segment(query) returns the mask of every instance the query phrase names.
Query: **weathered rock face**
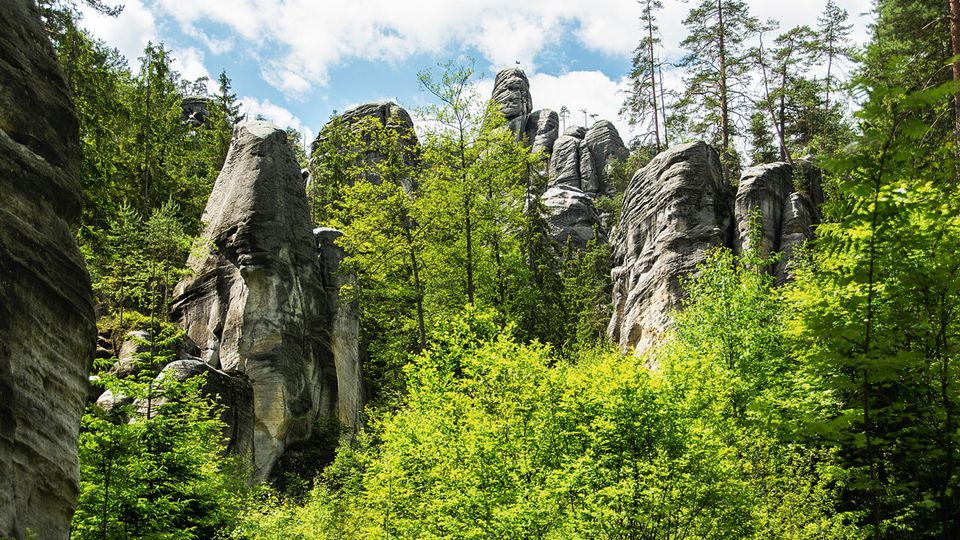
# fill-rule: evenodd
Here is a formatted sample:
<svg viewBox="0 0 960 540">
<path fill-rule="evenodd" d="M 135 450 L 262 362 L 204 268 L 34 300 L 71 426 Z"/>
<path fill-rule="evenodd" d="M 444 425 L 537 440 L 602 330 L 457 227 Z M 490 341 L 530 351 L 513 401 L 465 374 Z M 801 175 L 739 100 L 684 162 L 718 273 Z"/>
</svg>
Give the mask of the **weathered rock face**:
<svg viewBox="0 0 960 540">
<path fill-rule="evenodd" d="M 589 130 L 579 126 L 572 126 L 555 142 L 548 168 L 549 185 L 565 185 L 578 188 L 593 196 L 607 192 L 608 188 L 602 181 L 604 171 L 612 161 L 625 159 L 629 154 L 613 124 L 607 121 L 597 121 Z"/>
<path fill-rule="evenodd" d="M 360 122 L 366 119 L 374 119 L 382 126 L 397 132 L 400 136 L 404 162 L 409 166 L 415 165 L 420 155 L 420 144 L 414 129 L 414 124 L 409 112 L 396 103 L 387 101 L 362 104 L 347 110 L 340 117 L 340 122 L 346 126 L 355 126 Z M 372 164 L 380 162 L 385 157 L 378 152 L 370 150 L 365 152 L 362 158 L 366 163 Z M 313 151 L 328 135 L 329 124 L 320 131 L 312 146 Z M 367 180 L 375 184 L 380 184 L 381 180 L 377 172 L 371 169 L 365 175 Z M 408 178 L 401 181 L 405 191 L 409 192 L 415 189 L 413 178 Z"/>
<path fill-rule="evenodd" d="M 680 280 L 694 271 L 709 249 L 723 245 L 741 254 L 755 247 L 762 256 L 781 252 L 780 261 L 766 269 L 781 283 L 790 278 L 790 261 L 795 247 L 813 236 L 818 217 L 817 207 L 806 194 L 794 191 L 794 167 L 786 163 L 774 163 L 745 169 L 735 195 L 723 181 L 717 152 L 702 142 L 669 148 L 635 174 L 625 195 L 621 217 L 610 239 L 613 249 L 613 317 L 607 331 L 624 351 L 633 346 L 639 355 L 652 345 L 670 324 L 669 313 L 679 307 L 683 294 Z M 811 165 L 800 164 L 804 189 L 822 195 L 819 185 L 819 172 Z M 758 245 L 752 245 L 752 229 L 759 225 Z M 761 212 L 760 220 L 751 222 L 751 214 L 757 210 Z"/>
<path fill-rule="evenodd" d="M 598 172 L 602 172 L 612 160 L 624 160 L 629 156 L 629 152 L 622 140 L 615 126 L 607 120 L 600 120 L 593 124 L 584 135 L 584 140 Z"/>
<path fill-rule="evenodd" d="M 774 275 L 778 284 L 782 283 L 792 278 L 790 270 L 794 250 L 797 246 L 814 237 L 814 228 L 819 221 L 817 207 L 809 201 L 806 195 L 799 193 L 792 193 L 785 204 L 782 214 L 782 219 L 778 250 L 782 254 L 774 269 Z"/>
<path fill-rule="evenodd" d="M 534 153 L 540 152 L 547 156 L 552 153 L 554 144 L 558 137 L 559 123 L 559 116 L 555 111 L 548 109 L 541 109 L 530 114 L 526 119 L 526 124 L 524 130 L 527 142 Z"/>
<path fill-rule="evenodd" d="M 566 246 L 569 241 L 575 249 L 585 250 L 588 242 L 596 238 L 601 242 L 607 242 L 606 234 L 600 225 L 601 219 L 593 203 L 593 199 L 578 188 L 565 185 L 559 185 L 550 188 L 542 195 L 541 199 L 548 212 L 547 221 L 549 225 L 552 239 L 562 246 Z"/>
<path fill-rule="evenodd" d="M 624 351 L 633 346 L 640 353 L 657 341 L 669 324 L 669 313 L 678 307 L 683 296 L 681 278 L 691 273 L 704 258 L 707 249 L 727 243 L 731 213 L 728 190 L 724 185 L 718 153 L 702 142 L 673 147 L 662 153 L 635 174 L 625 194 L 622 215 L 611 236 L 612 247 L 613 315 L 607 333 Z"/>
<path fill-rule="evenodd" d="M 364 400 L 359 339 L 360 324 L 359 307 L 355 302 L 342 302 L 339 297 L 341 287 L 353 283 L 356 279 L 351 275 L 340 272 L 340 264 L 345 256 L 344 251 L 335 242 L 344 233 L 334 228 L 318 228 L 313 231 L 317 243 L 320 264 L 329 301 L 336 308 L 332 333 L 332 347 L 336 366 L 337 384 L 336 412 L 344 431 L 352 434 L 357 432 L 362 424 L 361 416 Z"/>
<path fill-rule="evenodd" d="M 813 192 L 822 205 L 823 195 L 820 186 L 820 172 L 810 163 L 798 162 L 799 175 L 794 175 L 794 167 L 787 163 L 776 163 L 744 169 L 738 188 L 734 215 L 737 225 L 736 251 L 741 254 L 752 248 L 752 226 L 757 225 L 761 226 L 758 253 L 764 257 L 774 252 L 781 253 L 779 261 L 765 270 L 772 273 L 779 284 L 789 279 L 789 268 L 793 250 L 796 246 L 813 237 L 813 229 L 819 221 L 818 204 L 814 204 L 806 193 Z M 794 192 L 795 177 L 802 183 L 805 193 Z M 751 212 L 761 212 L 759 223 L 751 222 Z"/>
<path fill-rule="evenodd" d="M 780 162 L 747 168 L 742 173 L 737 192 L 735 204 L 735 216 L 738 233 L 736 249 L 737 253 L 744 253 L 755 247 L 760 255 L 765 257 L 779 248 L 780 232 L 784 206 L 793 190 L 793 167 L 787 163 Z M 751 246 L 750 214 L 758 210 L 762 213 L 759 224 L 762 228 L 759 246 Z"/>
<path fill-rule="evenodd" d="M 530 114 L 533 110 L 529 81 L 523 70 L 516 67 L 499 71 L 495 79 L 492 100 L 498 103 L 504 116 L 508 122 Z"/>
<path fill-rule="evenodd" d="M 181 101 L 181 120 L 186 124 L 193 127 L 198 127 L 207 123 L 208 109 L 211 99 L 201 95 L 184 96 Z"/>
<path fill-rule="evenodd" d="M 195 275 L 177 286 L 172 310 L 202 360 L 226 373 L 240 372 L 249 380 L 253 394 L 254 433 L 252 458 L 256 480 L 265 478 L 282 451 L 289 443 L 307 438 L 315 421 L 331 414 L 336 393 L 336 378 L 330 331 L 334 312 L 323 284 L 302 177 L 284 131 L 262 121 L 238 125 L 223 169 L 218 177 L 202 218 L 206 225 L 201 239 L 208 247 L 208 254 L 192 256 L 188 263 Z"/>
<path fill-rule="evenodd" d="M 568 135 L 564 135 L 556 140 L 553 152 L 550 159 L 548 169 L 548 175 L 551 180 L 551 185 L 572 187 L 581 190 L 580 163 L 581 159 L 580 154 L 581 139 Z"/>
<path fill-rule="evenodd" d="M 77 447 L 80 420 L 86 397 L 87 376 L 96 338 L 90 281 L 68 223 L 80 214 L 78 124 L 68 90 L 34 4 L 26 0 L 5 1 L 0 22 L 0 238 L 0 537 L 24 538 L 28 530 L 40 538 L 67 539 L 79 485 Z"/>
</svg>

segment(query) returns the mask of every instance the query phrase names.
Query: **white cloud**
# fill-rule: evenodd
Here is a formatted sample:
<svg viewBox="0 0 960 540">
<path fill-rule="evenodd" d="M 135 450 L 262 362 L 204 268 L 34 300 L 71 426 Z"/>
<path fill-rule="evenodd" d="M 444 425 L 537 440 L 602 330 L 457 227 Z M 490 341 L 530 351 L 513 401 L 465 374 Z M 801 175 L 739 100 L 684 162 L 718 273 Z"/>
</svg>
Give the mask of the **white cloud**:
<svg viewBox="0 0 960 540">
<path fill-rule="evenodd" d="M 302 134 L 305 144 L 309 144 L 313 139 L 315 135 L 313 131 L 302 122 L 300 118 L 287 109 L 279 105 L 274 104 L 268 99 L 260 100 L 256 98 L 248 96 L 244 96 L 239 99 L 241 106 L 241 114 L 245 114 L 248 120 L 253 120 L 259 115 L 271 122 L 282 128 L 292 127 Z"/>
<path fill-rule="evenodd" d="M 82 2 L 78 3 L 83 17 L 82 24 L 87 29 L 95 36 L 103 40 L 111 46 L 118 48 L 131 64 L 136 63 L 148 41 L 157 41 L 158 33 L 154 13 L 140 0 L 124 0 L 124 10 L 116 17 L 111 17 L 100 14 Z"/>
<path fill-rule="evenodd" d="M 560 41 L 575 40 L 587 49 L 622 57 L 630 55 L 640 36 L 640 3 L 627 0 L 593 0 L 588 8 L 579 0 L 475 0 L 468 2 L 441 0 L 327 0 L 323 2 L 308 0 L 157 0 L 156 6 L 179 23 L 184 32 L 200 37 L 211 49 L 226 50 L 233 42 L 212 40 L 197 28 L 209 22 L 225 26 L 256 51 L 271 50 L 271 61 L 263 66 L 262 76 L 273 86 L 290 94 L 306 94 L 313 85 L 326 84 L 330 67 L 355 58 L 373 61 L 398 61 L 419 53 L 442 53 L 458 45 L 478 48 L 493 65 L 510 65 L 519 60 L 529 72 L 536 72 L 535 57 Z M 771 2 L 767 0 L 750 0 L 751 8 L 762 18 L 774 16 L 788 24 L 814 24 L 825 0 L 799 0 L 792 2 Z M 659 18 L 668 58 L 679 56 L 679 43 L 685 33 L 682 20 L 691 6 L 674 0 L 668 1 Z M 838 0 L 854 16 L 869 9 L 870 0 Z M 864 24 L 858 25 L 858 37 L 865 36 Z"/>
<path fill-rule="evenodd" d="M 171 54 L 174 59 L 174 68 L 181 74 L 182 78 L 191 81 L 204 77 L 208 78 L 207 85 L 207 91 L 212 92 L 214 88 L 210 74 L 204 64 L 204 57 L 203 52 L 198 49 L 193 47 L 182 49 L 174 49 Z"/>
<path fill-rule="evenodd" d="M 564 122 L 567 127 L 575 125 L 591 125 L 597 120 L 610 120 L 616 127 L 627 144 L 631 136 L 627 123 L 619 117 L 619 110 L 624 98 L 622 91 L 628 87 L 625 79 L 613 80 L 598 71 L 576 71 L 557 76 L 537 74 L 530 77 L 530 83 L 535 109 L 547 108 L 559 112 L 564 105 L 571 112 Z M 585 122 L 583 109 L 587 116 Z"/>
</svg>

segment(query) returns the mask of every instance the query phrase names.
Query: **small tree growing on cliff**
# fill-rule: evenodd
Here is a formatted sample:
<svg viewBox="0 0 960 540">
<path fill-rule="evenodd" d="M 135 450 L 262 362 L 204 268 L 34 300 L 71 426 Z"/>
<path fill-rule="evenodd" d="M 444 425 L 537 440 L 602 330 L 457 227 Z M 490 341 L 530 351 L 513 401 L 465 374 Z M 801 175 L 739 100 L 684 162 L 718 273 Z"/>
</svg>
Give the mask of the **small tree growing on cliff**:
<svg viewBox="0 0 960 540">
<path fill-rule="evenodd" d="M 174 359 L 173 348 L 182 337 L 182 331 L 171 324 L 161 324 L 155 338 L 143 343 L 137 356 L 140 372 L 122 380 L 106 371 L 100 372 L 99 383 L 117 398 L 124 395 L 135 403 L 116 405 L 108 414 L 97 405 L 90 405 L 82 419 L 79 448 L 81 482 L 77 509 L 72 522 L 73 536 L 79 539 L 154 538 L 208 539 L 216 537 L 221 530 L 228 529 L 246 493 L 245 478 L 238 456 L 226 456 L 220 408 L 201 392 L 203 376 L 180 383 L 170 377 L 156 382 L 151 366 L 162 365 Z"/>
</svg>

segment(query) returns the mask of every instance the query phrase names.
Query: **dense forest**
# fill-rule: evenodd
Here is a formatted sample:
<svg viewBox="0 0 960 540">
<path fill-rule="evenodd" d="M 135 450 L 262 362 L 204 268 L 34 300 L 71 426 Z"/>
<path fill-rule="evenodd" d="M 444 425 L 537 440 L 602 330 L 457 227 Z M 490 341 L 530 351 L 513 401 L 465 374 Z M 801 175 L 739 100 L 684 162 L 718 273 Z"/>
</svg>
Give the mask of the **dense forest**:
<svg viewBox="0 0 960 540">
<path fill-rule="evenodd" d="M 226 72 L 216 82 L 183 80 L 163 44 L 150 44 L 134 65 L 85 31 L 76 5 L 66 0 L 41 0 L 39 8 L 78 113 L 83 211 L 74 231 L 92 281 L 102 350 L 94 366 L 98 390 L 124 396 L 111 408 L 88 404 L 80 429 L 80 493 L 71 528 L 74 538 L 359 538 L 960 539 L 960 44 L 960 3 L 955 0 L 875 0 L 869 43 L 853 45 L 848 13 L 827 0 L 815 28 L 757 19 L 743 0 L 695 0 L 688 6 L 681 92 L 664 87 L 664 47 L 658 26 L 661 0 L 639 0 L 643 13 L 622 113 L 640 134 L 628 144 L 630 155 L 601 172 L 607 189 L 595 202 L 608 223 L 616 223 L 633 174 L 670 146 L 702 139 L 718 151 L 725 183 L 734 186 L 748 165 L 809 160 L 822 169 L 825 197 L 814 239 L 793 251 L 786 283 L 768 271 L 783 254 L 716 247 L 682 283 L 686 297 L 663 338 L 639 356 L 610 344 L 611 246 L 596 235 L 585 247 L 551 240 L 542 194 L 550 181 L 541 155 L 515 136 L 499 106 L 476 93 L 477 72 L 469 62 L 451 62 L 418 74 L 419 85 L 435 104 L 416 113 L 425 126 L 333 116 L 314 142 L 286 129 L 304 179 L 312 225 L 341 230 L 340 302 L 358 309 L 365 406 L 360 427 L 319 421 L 293 459 L 256 484 L 243 457 L 226 446 L 224 405 L 204 392 L 204 379 L 155 379 L 157 369 L 176 357 L 185 334 L 170 315 L 177 283 L 190 275 L 185 262 L 202 250 L 203 212 L 227 156 L 236 124 L 245 120 Z M 114 365 L 128 333 L 136 336 L 133 365 L 121 374 Z M 103 13 L 119 10 L 97 0 L 83 0 Z"/>
</svg>

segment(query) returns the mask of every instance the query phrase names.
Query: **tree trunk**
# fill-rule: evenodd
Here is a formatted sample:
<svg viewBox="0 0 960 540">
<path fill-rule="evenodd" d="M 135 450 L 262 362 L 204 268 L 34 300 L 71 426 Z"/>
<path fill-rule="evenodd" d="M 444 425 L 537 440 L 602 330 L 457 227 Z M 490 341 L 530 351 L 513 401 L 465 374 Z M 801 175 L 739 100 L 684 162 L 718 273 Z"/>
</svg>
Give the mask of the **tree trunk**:
<svg viewBox="0 0 960 540">
<path fill-rule="evenodd" d="M 960 55 L 960 0 L 948 0 L 950 9 L 951 54 L 955 57 Z M 956 151 L 960 153 L 960 91 L 954 94 L 954 102 L 955 124 L 954 129 L 955 133 Z M 960 81 L 960 61 L 954 61 L 952 64 L 952 75 L 955 82 Z"/>
<path fill-rule="evenodd" d="M 656 66 L 654 51 L 652 15 L 650 1 L 648 0 L 646 18 L 647 16 L 648 42 L 649 47 L 648 56 L 651 85 L 650 89 L 651 95 L 654 121 L 656 149 L 658 153 L 661 151 L 661 143 L 657 99 Z"/>
<path fill-rule="evenodd" d="M 665 93 L 664 91 L 662 69 L 659 65 L 658 69 L 660 92 L 660 104 L 663 121 L 663 131 L 664 147 L 669 147 L 669 142 L 667 126 L 667 114 L 665 104 Z"/>
<path fill-rule="evenodd" d="M 718 18 L 719 60 L 719 72 L 718 83 L 720 94 L 720 113 L 721 145 L 724 158 L 728 155 L 730 140 L 727 76 L 727 63 L 725 37 L 725 26 L 722 0 L 717 0 Z"/>
</svg>

